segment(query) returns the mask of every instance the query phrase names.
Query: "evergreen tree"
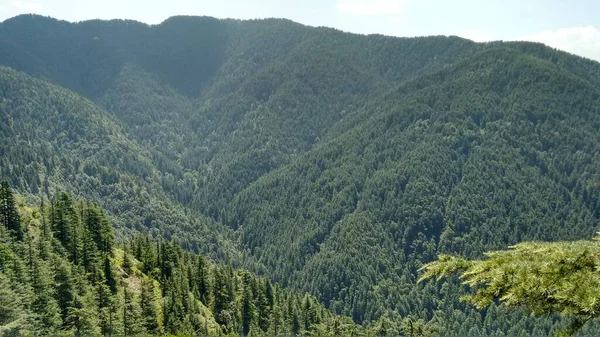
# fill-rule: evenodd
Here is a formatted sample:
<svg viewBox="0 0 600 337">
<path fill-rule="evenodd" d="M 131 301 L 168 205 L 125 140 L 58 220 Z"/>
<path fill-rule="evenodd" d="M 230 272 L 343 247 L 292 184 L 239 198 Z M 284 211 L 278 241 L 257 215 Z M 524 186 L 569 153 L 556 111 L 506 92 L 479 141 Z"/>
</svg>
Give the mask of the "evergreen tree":
<svg viewBox="0 0 600 337">
<path fill-rule="evenodd" d="M 15 334 L 13 335 L 18 336 L 18 328 L 24 323 L 25 317 L 23 309 L 21 304 L 20 297 L 12 288 L 10 280 L 2 273 L 0 273 L 0 333 L 8 335 Z"/>
<path fill-rule="evenodd" d="M 62 244 L 68 255 L 70 260 L 77 264 L 79 263 L 80 252 L 79 223 L 79 219 L 71 198 L 67 193 L 62 192 L 54 207 L 53 225 L 52 223 L 53 230 L 58 239 Z"/>
<path fill-rule="evenodd" d="M 195 276 L 195 285 L 194 289 L 199 298 L 204 304 L 208 304 L 209 291 L 209 287 L 208 272 L 205 259 L 202 255 L 199 255 L 197 261 L 197 270 Z"/>
<path fill-rule="evenodd" d="M 160 333 L 158 321 L 157 306 L 155 294 L 155 290 L 154 285 L 152 281 L 147 279 L 142 279 L 141 286 L 140 302 L 142 322 L 143 327 L 147 333 L 154 335 Z"/>
<path fill-rule="evenodd" d="M 252 302 L 252 294 L 249 285 L 245 282 L 248 280 L 244 280 L 242 291 L 241 306 L 242 336 L 246 336 L 249 334 L 252 324 L 254 320 L 254 306 Z"/>
<path fill-rule="evenodd" d="M 99 325 L 100 331 L 103 336 L 111 336 L 116 333 L 113 322 L 114 308 L 116 299 L 112 292 L 107 284 L 99 281 L 96 285 L 96 294 L 98 306 L 98 314 Z"/>
<path fill-rule="evenodd" d="M 54 276 L 55 296 L 60 312 L 61 321 L 63 322 L 62 327 L 68 329 L 73 327 L 73 322 L 68 320 L 69 314 L 69 309 L 73 302 L 75 295 L 73 278 L 71 273 L 71 269 L 67 263 L 61 260 L 57 259 L 54 261 L 55 265 Z"/>
<path fill-rule="evenodd" d="M 61 314 L 60 309 L 56 300 L 53 296 L 53 290 L 54 286 L 53 281 L 54 277 L 51 270 L 44 261 L 37 258 L 34 262 L 34 266 L 32 274 L 32 286 L 33 292 L 32 307 L 32 311 L 34 315 L 35 325 L 35 330 L 44 335 L 53 335 L 62 324 Z"/>
<path fill-rule="evenodd" d="M 106 255 L 104 258 L 103 272 L 104 270 L 105 283 L 109 288 L 111 292 L 113 295 L 117 293 L 117 282 L 110 262 L 110 258 Z"/>
<path fill-rule="evenodd" d="M 460 273 L 464 284 L 475 288 L 475 292 L 462 298 L 480 308 L 486 307 L 496 300 L 507 306 L 524 306 L 536 315 L 560 314 L 572 318 L 571 325 L 567 330 L 559 332 L 560 335 L 575 334 L 589 321 L 597 319 L 600 315 L 597 304 L 600 292 L 599 272 L 600 268 L 600 237 L 596 237 L 593 241 L 559 242 L 555 243 L 533 242 L 525 242 L 512 246 L 510 250 L 487 252 L 485 260 L 472 260 L 450 255 L 440 255 L 438 260 L 424 265 L 420 270 L 424 272 L 419 281 L 434 278 L 440 279 L 454 273 Z"/>
<path fill-rule="evenodd" d="M 227 321 L 230 298 L 229 285 L 227 281 L 225 273 L 218 267 L 214 267 L 213 272 L 213 284 L 212 288 L 213 292 L 212 297 L 212 310 L 216 320 L 218 324 L 224 325 Z"/>
<path fill-rule="evenodd" d="M 124 298 L 123 313 L 124 336 L 137 336 L 144 333 L 143 324 L 140 324 L 141 317 L 140 308 L 136 300 L 133 292 L 129 290 L 127 284 L 124 284 L 123 287 Z"/>
<path fill-rule="evenodd" d="M 19 215 L 17 209 L 15 201 L 14 196 L 9 186 L 8 182 L 2 181 L 0 184 L 0 221 L 9 232 L 10 234 L 15 240 L 22 241 L 24 237 L 24 232 L 21 224 L 21 220 Z"/>
<path fill-rule="evenodd" d="M 75 277 L 75 291 L 71 302 L 68 309 L 68 313 L 67 322 L 69 326 L 74 328 L 76 336 L 100 336 L 101 332 L 100 330 L 98 316 L 96 311 L 97 305 L 92 293 L 88 288 L 83 275 L 83 270 L 79 270 Z"/>
<path fill-rule="evenodd" d="M 127 275 L 131 275 L 133 271 L 132 272 L 133 263 L 129 254 L 127 245 L 124 245 L 123 250 L 123 259 L 122 266 L 124 271 Z"/>
<path fill-rule="evenodd" d="M 81 202 L 75 207 L 67 194 L 61 194 L 59 201 L 50 204 L 50 224 L 57 229 L 55 246 L 43 233 L 43 218 L 40 220 L 39 237 L 35 228 L 27 227 L 30 234 L 23 243 L 12 240 L 6 235 L 0 242 L 0 283 L 4 288 L 0 290 L 0 335 L 31 335 L 35 332 L 47 335 L 82 336 L 129 336 L 170 334 L 177 335 L 191 335 L 216 332 L 231 335 L 258 336 L 287 334 L 314 333 L 314 320 L 310 313 L 320 305 L 307 296 L 303 299 L 291 292 L 284 292 L 284 297 L 278 298 L 279 288 L 274 289 L 269 281 L 246 271 L 235 270 L 230 266 L 211 265 L 203 256 L 182 250 L 180 244 L 163 241 L 156 245 L 147 238 L 139 237 L 124 243 L 124 264 L 130 263 L 129 274 L 117 272 L 109 253 L 98 249 L 93 233 L 96 225 L 90 223 L 89 205 Z M 68 229 L 72 219 L 77 219 L 79 230 L 78 239 L 81 243 L 77 255 L 69 254 L 73 232 L 66 230 L 64 245 L 60 238 L 61 225 Z M 142 265 L 150 266 L 150 274 L 133 272 L 133 257 L 142 260 Z M 44 212 L 23 208 L 24 215 L 29 219 L 39 214 L 44 217 Z M 156 283 L 165 294 L 161 302 L 156 299 Z M 324 325 L 325 335 L 331 332 L 331 325 Z M 209 308 L 202 305 L 202 301 L 210 302 Z M 164 324 L 159 322 L 161 312 Z M 288 311 L 281 310 L 287 304 Z M 118 290 L 116 284 L 123 284 Z M 35 225 L 36 221 L 26 221 Z"/>
</svg>

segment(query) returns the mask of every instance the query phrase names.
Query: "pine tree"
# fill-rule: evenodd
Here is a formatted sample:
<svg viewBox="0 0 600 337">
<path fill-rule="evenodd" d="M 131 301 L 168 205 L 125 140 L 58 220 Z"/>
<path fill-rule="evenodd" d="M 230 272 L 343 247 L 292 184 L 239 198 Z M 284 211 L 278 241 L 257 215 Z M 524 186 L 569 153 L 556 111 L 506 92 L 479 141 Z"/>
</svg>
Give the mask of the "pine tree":
<svg viewBox="0 0 600 337">
<path fill-rule="evenodd" d="M 141 310 L 142 324 L 147 333 L 154 335 L 158 334 L 160 330 L 159 329 L 157 307 L 155 292 L 153 281 L 147 279 L 143 279 L 141 283 L 141 287 L 140 304 Z"/>
<path fill-rule="evenodd" d="M 297 336 L 300 332 L 300 323 L 293 295 L 289 294 L 287 297 L 287 307 L 286 311 L 288 321 L 287 323 L 289 330 L 292 335 Z"/>
<path fill-rule="evenodd" d="M 81 239 L 82 245 L 81 254 L 82 252 L 81 261 L 85 271 L 95 276 L 95 268 L 97 267 L 99 258 L 99 253 L 98 248 L 92 237 L 91 233 L 89 232 L 88 228 L 84 227 L 82 231 Z"/>
<path fill-rule="evenodd" d="M 561 242 L 550 243 L 538 242 L 526 242 L 515 245 L 504 251 L 487 252 L 484 260 L 469 260 L 459 257 L 447 255 L 440 255 L 438 260 L 425 265 L 419 270 L 424 272 L 418 282 L 431 278 L 441 278 L 454 273 L 460 273 L 464 284 L 477 289 L 474 293 L 462 298 L 481 309 L 496 300 L 507 306 L 518 306 L 528 308 L 533 314 L 540 315 L 558 314 L 573 318 L 568 330 L 560 332 L 564 334 L 573 334 L 580 330 L 588 321 L 598 319 L 600 315 L 597 304 L 600 291 L 599 275 L 600 265 L 600 237 L 596 237 L 593 241 Z"/>
<path fill-rule="evenodd" d="M 68 326 L 74 327 L 76 336 L 99 336 L 100 334 L 99 322 L 97 314 L 94 309 L 98 306 L 97 305 L 91 292 L 86 284 L 82 269 L 76 273 L 75 279 L 74 292 L 73 298 L 68 309 L 68 316 L 67 318 Z"/>
<path fill-rule="evenodd" d="M 309 331 L 313 323 L 317 323 L 317 315 L 316 311 L 308 294 L 305 294 L 301 304 L 303 328 L 305 331 Z"/>
<path fill-rule="evenodd" d="M 127 245 L 124 245 L 123 250 L 123 258 L 122 267 L 124 271 L 128 276 L 132 274 L 132 271 L 133 263 L 129 254 Z"/>
<path fill-rule="evenodd" d="M 241 309 L 242 331 L 242 336 L 246 336 L 249 334 L 251 326 L 253 321 L 254 311 L 254 306 L 252 302 L 252 294 L 249 285 L 245 282 L 248 280 L 244 280 L 243 291 L 242 289 Z"/>
<path fill-rule="evenodd" d="M 2 273 L 0 273 L 0 327 L 8 336 L 10 332 L 14 332 L 15 337 L 19 335 L 16 332 L 18 328 L 24 321 L 23 310 L 20 297 L 12 288 L 10 280 Z"/>
<path fill-rule="evenodd" d="M 199 255 L 197 261 L 197 270 L 195 280 L 195 291 L 198 297 L 204 304 L 208 303 L 209 288 L 208 277 L 208 272 L 205 259 L 202 255 Z"/>
<path fill-rule="evenodd" d="M 60 309 L 56 300 L 53 296 L 53 290 L 54 288 L 52 270 L 47 266 L 45 261 L 37 259 L 34 262 L 34 266 L 32 274 L 32 286 L 33 290 L 32 309 L 35 319 L 35 330 L 44 335 L 53 335 L 62 324 Z"/>
<path fill-rule="evenodd" d="M 103 336 L 112 336 L 115 332 L 113 326 L 113 320 L 112 320 L 114 301 L 115 303 L 115 297 L 106 283 L 99 282 L 96 286 L 96 293 L 98 308 L 99 315 L 98 315 L 100 331 Z"/>
<path fill-rule="evenodd" d="M 284 316 L 281 305 L 280 305 L 278 297 L 279 293 L 279 288 L 277 284 L 273 290 L 272 294 L 273 302 L 272 311 L 269 320 L 269 327 L 266 333 L 270 336 L 277 336 L 283 332 L 284 322 Z"/>
<path fill-rule="evenodd" d="M 53 225 L 53 229 L 58 239 L 62 244 L 68 255 L 70 260 L 76 264 L 79 264 L 80 250 L 80 241 L 79 237 L 80 233 L 79 226 L 79 219 L 75 210 L 70 196 L 66 193 L 62 192 L 54 207 Z"/>
<path fill-rule="evenodd" d="M 106 254 L 112 254 L 114 235 L 111 227 L 104 215 L 101 209 L 98 208 L 94 203 L 93 205 L 87 205 L 85 214 L 86 214 L 84 223 L 96 247 L 96 249 Z"/>
<path fill-rule="evenodd" d="M 114 275 L 110 261 L 110 258 L 107 256 L 105 256 L 104 261 L 104 266 L 103 268 L 105 280 L 106 285 L 108 286 L 112 294 L 115 295 L 117 292 L 117 282 Z"/>
<path fill-rule="evenodd" d="M 24 237 L 24 232 L 21 224 L 21 220 L 19 215 L 17 209 L 15 201 L 14 196 L 7 182 L 4 181 L 0 183 L 0 221 L 9 232 L 11 236 L 14 240 L 22 241 Z"/>
<path fill-rule="evenodd" d="M 42 195 L 39 210 L 40 210 L 41 226 L 42 238 L 47 241 L 50 237 L 50 229 L 47 222 L 46 218 L 46 214 L 44 198 Z"/>
<path fill-rule="evenodd" d="M 123 284 L 124 299 L 123 312 L 124 334 L 126 336 L 137 336 L 144 333 L 142 324 L 140 324 L 141 313 L 140 312 L 140 308 L 135 299 L 134 293 L 128 289 L 128 287 L 126 283 Z"/>
<path fill-rule="evenodd" d="M 262 280 L 254 278 L 254 281 L 256 290 L 255 291 L 256 309 L 258 317 L 257 319 L 257 323 L 259 327 L 262 331 L 267 331 L 269 326 L 269 318 L 271 314 L 273 296 L 272 292 L 271 285 L 267 279 Z"/>
<path fill-rule="evenodd" d="M 213 271 L 213 275 L 214 279 L 213 284 L 213 290 L 212 299 L 213 297 L 212 310 L 216 321 L 221 325 L 225 324 L 227 316 L 225 312 L 229 309 L 229 303 L 231 299 L 229 289 L 229 285 L 225 276 L 221 269 L 216 266 Z"/>
<path fill-rule="evenodd" d="M 60 310 L 61 319 L 63 323 L 63 327 L 68 328 L 72 327 L 67 319 L 69 315 L 69 309 L 74 299 L 75 294 L 71 270 L 68 264 L 62 260 L 56 259 L 55 261 L 54 282 L 56 290 L 55 293 L 55 298 Z"/>
</svg>

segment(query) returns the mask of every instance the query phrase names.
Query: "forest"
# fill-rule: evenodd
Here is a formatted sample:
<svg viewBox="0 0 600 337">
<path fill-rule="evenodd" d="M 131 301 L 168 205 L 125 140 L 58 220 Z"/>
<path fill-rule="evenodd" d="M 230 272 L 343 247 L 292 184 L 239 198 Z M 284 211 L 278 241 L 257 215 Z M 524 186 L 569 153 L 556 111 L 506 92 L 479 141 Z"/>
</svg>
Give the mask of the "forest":
<svg viewBox="0 0 600 337">
<path fill-rule="evenodd" d="M 22 15 L 0 23 L 0 177 L 18 197 L 10 219 L 21 218 L 21 231 L 5 224 L 2 282 L 10 286 L 0 300 L 19 299 L 19 307 L 3 316 L 25 331 L 72 334 L 84 328 L 95 334 L 125 334 L 125 320 L 132 323 L 128 334 L 339 335 L 342 330 L 354 335 L 425 336 L 547 336 L 566 329 L 572 321 L 552 312 L 533 317 L 523 305 L 509 306 L 496 299 L 479 308 L 461 300 L 471 288 L 453 273 L 441 273 L 418 282 L 427 267 L 443 255 L 472 262 L 521 242 L 587 241 L 600 229 L 600 63 L 529 42 L 476 43 L 457 37 L 396 38 L 378 35 L 355 35 L 328 28 L 303 26 L 288 20 L 223 20 L 206 17 L 173 17 L 155 26 L 127 20 L 68 22 L 35 15 Z M 35 312 L 36 282 L 55 286 L 45 293 L 48 312 Z M 600 334 L 593 318 L 574 333 L 585 335 Z M 71 297 L 61 303 L 59 281 L 64 283 Z M 118 313 L 107 329 L 105 314 Z M 105 288 L 106 302 L 100 302 L 99 288 Z"/>
<path fill-rule="evenodd" d="M 138 235 L 130 240 L 119 241 L 102 209 L 83 200 L 73 200 L 69 194 L 62 192 L 54 202 L 42 201 L 38 207 L 26 207 L 12 192 L 7 183 L 3 181 L 0 192 L 0 335 L 5 336 L 131 336 L 154 335 L 251 336 L 295 336 L 299 335 L 322 336 L 372 336 L 385 334 L 385 324 L 365 330 L 350 319 L 332 314 L 312 296 L 290 291 L 273 284 L 266 278 L 230 266 L 213 264 L 202 255 L 183 250 L 178 243 L 151 239 L 147 236 Z"/>
</svg>

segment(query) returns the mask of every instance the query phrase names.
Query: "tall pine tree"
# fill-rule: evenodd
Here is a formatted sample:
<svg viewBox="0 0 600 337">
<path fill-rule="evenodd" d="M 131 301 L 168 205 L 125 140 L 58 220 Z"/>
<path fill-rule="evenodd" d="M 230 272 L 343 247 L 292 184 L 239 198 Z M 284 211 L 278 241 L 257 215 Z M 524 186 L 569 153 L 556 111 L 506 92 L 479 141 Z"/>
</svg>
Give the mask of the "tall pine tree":
<svg viewBox="0 0 600 337">
<path fill-rule="evenodd" d="M 7 182 L 4 181 L 0 183 L 0 221 L 8 231 L 15 240 L 22 241 L 24 237 L 24 232 L 21 223 L 20 217 L 18 213 L 15 201 L 14 196 Z"/>
</svg>

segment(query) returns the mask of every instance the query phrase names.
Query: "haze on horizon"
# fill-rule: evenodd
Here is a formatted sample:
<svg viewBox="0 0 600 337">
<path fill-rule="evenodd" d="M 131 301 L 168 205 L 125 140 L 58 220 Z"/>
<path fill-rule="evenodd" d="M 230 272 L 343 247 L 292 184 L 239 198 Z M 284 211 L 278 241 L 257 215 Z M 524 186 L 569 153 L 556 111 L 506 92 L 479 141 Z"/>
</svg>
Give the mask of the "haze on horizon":
<svg viewBox="0 0 600 337">
<path fill-rule="evenodd" d="M 112 0 L 0 0 L 0 21 L 22 14 L 33 13 L 70 21 L 81 21 L 93 19 L 131 19 L 155 25 L 174 15 L 202 15 L 225 18 L 249 19 L 275 17 L 288 19 L 311 26 L 327 26 L 354 33 L 400 36 L 455 35 L 479 42 L 498 40 L 522 40 L 538 42 L 578 55 L 600 61 L 600 23 L 597 15 L 600 11 L 600 2 L 592 0 L 576 0 L 567 2 L 558 0 L 498 1 L 457 0 L 452 2 L 441 0 L 293 0 L 288 1 L 268 0 L 253 1 L 235 0 L 212 1 L 202 0 L 143 1 L 139 0 L 120 1 Z"/>
</svg>

